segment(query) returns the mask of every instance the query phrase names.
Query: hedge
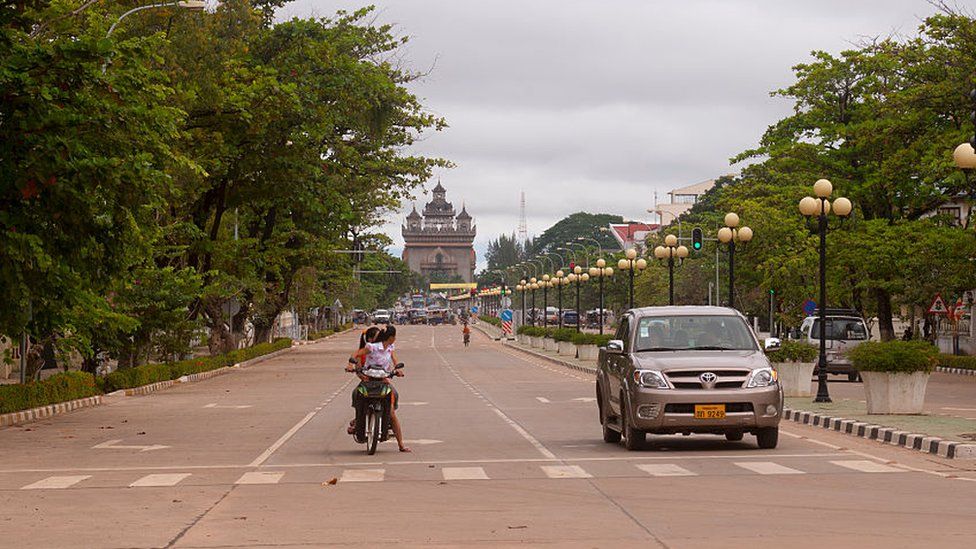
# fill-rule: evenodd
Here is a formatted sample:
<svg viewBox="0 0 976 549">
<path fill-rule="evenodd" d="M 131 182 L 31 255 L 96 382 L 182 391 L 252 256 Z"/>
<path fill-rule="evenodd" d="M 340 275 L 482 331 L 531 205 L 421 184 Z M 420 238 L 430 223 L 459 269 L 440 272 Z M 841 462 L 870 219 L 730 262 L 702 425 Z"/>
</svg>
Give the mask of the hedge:
<svg viewBox="0 0 976 549">
<path fill-rule="evenodd" d="M 572 328 L 557 328 L 552 330 L 551 331 L 551 336 L 555 341 L 560 342 L 571 342 L 573 337 L 578 333 Z"/>
<path fill-rule="evenodd" d="M 101 388 L 106 392 L 137 387 L 154 383 L 176 379 L 182 376 L 208 371 L 246 361 L 272 352 L 290 347 L 292 343 L 291 339 L 283 338 L 271 343 L 262 343 L 249 348 L 239 349 L 223 355 L 195 358 L 171 363 L 155 364 L 148 364 L 116 371 L 100 380 Z"/>
<path fill-rule="evenodd" d="M 609 341 L 614 337 L 609 334 L 596 334 L 581 332 L 574 334 L 571 340 L 575 345 L 589 345 L 606 346 Z"/>
<path fill-rule="evenodd" d="M 478 317 L 480 320 L 497 327 L 501 328 L 501 320 L 494 316 L 486 315 L 488 316 L 482 316 Z"/>
<path fill-rule="evenodd" d="M 945 354 L 940 354 L 937 359 L 938 363 L 937 365 L 941 367 L 974 370 L 976 370 L 976 357 L 972 356 L 961 356 Z"/>
<path fill-rule="evenodd" d="M 548 333 L 548 330 L 542 327 L 534 326 L 522 325 L 518 330 L 518 334 L 525 335 L 531 337 L 546 337 Z"/>
<path fill-rule="evenodd" d="M 860 344 L 848 352 L 855 370 L 897 373 L 910 373 L 922 371 L 927 372 L 932 370 L 938 362 L 938 350 L 934 345 L 923 341 L 898 341 L 876 342 L 869 341 Z"/>
<path fill-rule="evenodd" d="M 0 386 L 0 413 L 8 413 L 97 395 L 101 393 L 93 375 L 89 373 L 74 371 L 70 371 L 56 374 L 46 379 L 22 384 Z"/>
<path fill-rule="evenodd" d="M 323 330 L 309 333 L 308 338 L 309 341 L 314 341 L 333 334 L 342 332 L 347 330 L 353 327 L 353 323 L 346 323 L 341 325 Z"/>
<path fill-rule="evenodd" d="M 778 350 L 768 352 L 767 356 L 770 362 L 778 363 L 797 362 L 807 363 L 815 361 L 819 353 L 818 348 L 812 345 L 803 342 L 787 340 L 782 342 L 782 346 Z"/>
</svg>

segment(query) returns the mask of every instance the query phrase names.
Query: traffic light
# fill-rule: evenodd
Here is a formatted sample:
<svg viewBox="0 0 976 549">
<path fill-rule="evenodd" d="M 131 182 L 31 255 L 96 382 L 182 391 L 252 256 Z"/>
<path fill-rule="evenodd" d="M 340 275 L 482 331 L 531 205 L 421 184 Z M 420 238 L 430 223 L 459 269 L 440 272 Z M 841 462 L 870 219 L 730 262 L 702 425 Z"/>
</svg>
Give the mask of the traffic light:
<svg viewBox="0 0 976 549">
<path fill-rule="evenodd" d="M 699 251 L 703 249 L 703 230 L 699 227 L 695 227 L 692 231 L 692 249 L 695 251 Z"/>
</svg>

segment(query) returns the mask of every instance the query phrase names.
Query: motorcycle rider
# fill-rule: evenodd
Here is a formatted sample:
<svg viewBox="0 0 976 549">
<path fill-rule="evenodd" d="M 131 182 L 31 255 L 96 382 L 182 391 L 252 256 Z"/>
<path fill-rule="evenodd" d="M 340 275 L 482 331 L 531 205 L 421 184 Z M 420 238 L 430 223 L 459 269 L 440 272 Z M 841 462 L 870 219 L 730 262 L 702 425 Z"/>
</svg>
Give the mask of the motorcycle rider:
<svg viewBox="0 0 976 549">
<path fill-rule="evenodd" d="M 470 340 L 470 335 L 471 331 L 468 323 L 465 321 L 463 324 L 462 332 L 463 336 L 463 342 L 466 348 L 469 344 Z"/>
<path fill-rule="evenodd" d="M 377 326 L 371 326 L 361 332 L 358 349 L 363 349 L 367 343 L 371 343 L 376 341 L 383 329 Z M 349 359 L 349 364 L 353 366 L 353 372 L 356 367 L 362 368 L 365 364 L 365 356 L 357 360 L 355 357 Z M 354 388 L 352 394 L 352 407 L 356 409 L 359 396 L 358 391 Z M 347 434 L 355 435 L 355 415 L 347 429 Z M 361 374 L 357 374 L 361 381 L 365 381 L 367 378 Z"/>
<path fill-rule="evenodd" d="M 350 364 L 346 366 L 346 371 L 355 371 L 355 363 L 364 358 L 366 367 L 379 368 L 390 374 L 401 377 L 404 373 L 394 367 L 398 362 L 395 355 L 396 330 L 394 326 L 387 326 L 377 337 L 375 342 L 367 343 L 350 359 Z M 404 445 L 401 426 L 396 413 L 398 406 L 398 393 L 388 378 L 384 378 L 383 382 L 391 385 L 390 405 L 389 409 L 392 427 L 401 452 L 411 452 L 412 450 Z"/>
</svg>

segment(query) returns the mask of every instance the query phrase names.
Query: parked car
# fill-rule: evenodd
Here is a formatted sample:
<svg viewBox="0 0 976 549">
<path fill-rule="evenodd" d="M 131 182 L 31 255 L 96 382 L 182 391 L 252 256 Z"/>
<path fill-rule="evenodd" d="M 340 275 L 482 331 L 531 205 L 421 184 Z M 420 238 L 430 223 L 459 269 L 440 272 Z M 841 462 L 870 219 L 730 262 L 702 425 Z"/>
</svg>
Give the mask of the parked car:
<svg viewBox="0 0 976 549">
<path fill-rule="evenodd" d="M 563 326 L 576 326 L 579 319 L 579 316 L 576 311 L 572 310 L 563 311 L 562 322 Z"/>
<path fill-rule="evenodd" d="M 422 309 L 411 309 L 409 312 L 409 324 L 427 324 L 427 318 L 426 311 Z"/>
<path fill-rule="evenodd" d="M 776 448 L 783 405 L 783 393 L 773 369 L 744 317 L 736 310 L 724 307 L 672 306 L 633 309 L 622 315 L 614 339 L 599 351 L 596 394 L 604 441 L 611 443 L 623 439 L 627 448 L 633 450 L 643 447 L 647 434 L 706 433 L 723 435 L 730 441 L 740 441 L 745 433 L 755 434 L 760 448 Z"/>
<path fill-rule="evenodd" d="M 374 324 L 389 324 L 391 320 L 391 315 L 389 311 L 385 309 L 376 309 L 372 315 Z"/>
<path fill-rule="evenodd" d="M 547 307 L 545 311 L 546 324 L 551 326 L 554 325 L 558 325 L 559 321 L 559 311 L 557 307 Z"/>
<path fill-rule="evenodd" d="M 870 333 L 864 320 L 855 310 L 826 308 L 825 313 L 826 319 L 825 332 L 827 363 L 827 372 L 831 374 L 846 374 L 851 382 L 859 380 L 859 374 L 853 367 L 846 353 L 851 349 L 870 339 Z M 819 312 L 805 318 L 799 329 L 798 339 L 819 348 L 820 342 L 820 325 Z"/>
</svg>

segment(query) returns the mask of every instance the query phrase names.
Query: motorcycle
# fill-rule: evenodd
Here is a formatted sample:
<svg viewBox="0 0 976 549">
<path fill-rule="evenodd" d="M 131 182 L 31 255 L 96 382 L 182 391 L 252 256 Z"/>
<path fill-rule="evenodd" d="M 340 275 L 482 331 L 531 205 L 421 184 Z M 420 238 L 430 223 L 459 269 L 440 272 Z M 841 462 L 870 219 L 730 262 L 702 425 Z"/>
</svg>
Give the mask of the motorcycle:
<svg viewBox="0 0 976 549">
<path fill-rule="evenodd" d="M 356 372 L 368 378 L 360 382 L 356 389 L 358 397 L 357 402 L 354 438 L 357 442 L 366 444 L 367 455 L 373 455 L 379 442 L 386 441 L 389 437 L 391 426 L 391 418 L 390 409 L 393 387 L 384 380 L 395 376 L 397 371 L 405 367 L 403 363 L 396 365 L 394 371 L 389 373 L 381 369 L 357 369 Z"/>
</svg>

